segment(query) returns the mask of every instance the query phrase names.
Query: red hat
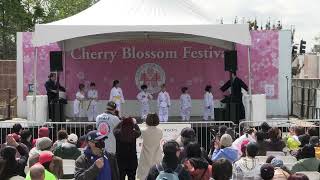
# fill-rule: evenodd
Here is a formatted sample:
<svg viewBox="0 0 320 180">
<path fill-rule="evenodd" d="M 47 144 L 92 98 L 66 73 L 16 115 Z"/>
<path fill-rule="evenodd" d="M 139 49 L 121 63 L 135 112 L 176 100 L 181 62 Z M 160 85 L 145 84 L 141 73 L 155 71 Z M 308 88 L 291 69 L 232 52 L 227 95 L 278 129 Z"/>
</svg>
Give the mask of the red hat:
<svg viewBox="0 0 320 180">
<path fill-rule="evenodd" d="M 19 142 L 20 140 L 20 135 L 16 134 L 17 133 L 12 133 L 11 136 L 16 140 L 14 141 Z"/>
<path fill-rule="evenodd" d="M 52 152 L 48 151 L 42 151 L 44 152 L 40 152 L 39 157 L 39 163 L 42 164 L 46 163 L 47 162 L 51 162 L 53 158 L 54 154 Z"/>
</svg>

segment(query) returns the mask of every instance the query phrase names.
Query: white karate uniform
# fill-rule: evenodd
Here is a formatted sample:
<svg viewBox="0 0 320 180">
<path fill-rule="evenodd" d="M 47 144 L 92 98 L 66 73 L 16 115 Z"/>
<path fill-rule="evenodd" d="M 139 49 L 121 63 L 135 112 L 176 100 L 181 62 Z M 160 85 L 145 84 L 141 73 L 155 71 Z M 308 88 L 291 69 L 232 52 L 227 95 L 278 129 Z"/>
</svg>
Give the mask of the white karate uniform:
<svg viewBox="0 0 320 180">
<path fill-rule="evenodd" d="M 170 97 L 168 93 L 167 92 L 163 92 L 161 91 L 158 95 L 157 103 L 159 108 L 159 118 L 161 122 L 166 122 L 168 121 L 169 107 L 170 105 L 171 107 Z"/>
<path fill-rule="evenodd" d="M 151 94 L 147 92 L 141 91 L 142 92 L 138 93 L 137 98 L 139 100 L 141 108 L 141 117 L 142 119 L 146 119 L 147 116 L 150 112 L 149 100 L 153 98 Z"/>
<path fill-rule="evenodd" d="M 85 117 L 86 115 L 86 108 L 84 107 L 85 95 L 83 94 L 79 91 L 76 94 L 76 99 L 74 101 L 74 105 L 73 107 L 74 111 L 74 115 L 76 118 L 81 117 Z"/>
<path fill-rule="evenodd" d="M 209 115 L 213 120 L 214 118 L 214 102 L 212 93 L 206 92 L 204 96 L 204 112 L 203 119 L 206 120 L 210 120 Z"/>
<path fill-rule="evenodd" d="M 115 104 L 117 105 L 117 109 L 119 112 L 119 116 L 121 113 L 121 104 L 125 102 L 124 97 L 122 91 L 120 87 L 116 88 L 117 87 L 114 87 L 111 89 L 110 96 L 109 100 L 115 102 Z"/>
<path fill-rule="evenodd" d="M 183 121 L 187 120 L 188 122 L 190 119 L 191 110 L 192 106 L 191 101 L 191 96 L 189 94 L 185 93 L 180 96 L 180 108 L 181 112 L 180 113 Z"/>
<path fill-rule="evenodd" d="M 89 104 L 88 105 L 89 107 L 87 108 L 88 110 L 87 114 L 89 122 L 90 121 L 95 121 L 95 120 L 98 115 L 97 109 L 97 105 L 98 91 L 94 89 L 90 89 L 87 93 L 87 96 L 89 100 Z"/>
</svg>

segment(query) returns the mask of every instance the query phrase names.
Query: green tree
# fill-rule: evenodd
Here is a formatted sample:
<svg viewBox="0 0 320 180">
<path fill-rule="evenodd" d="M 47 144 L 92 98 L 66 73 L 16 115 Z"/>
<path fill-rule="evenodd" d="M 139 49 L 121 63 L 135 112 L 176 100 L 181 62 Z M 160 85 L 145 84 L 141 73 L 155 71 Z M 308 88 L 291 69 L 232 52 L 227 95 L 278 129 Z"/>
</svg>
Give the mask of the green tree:
<svg viewBox="0 0 320 180">
<path fill-rule="evenodd" d="M 98 0 L 0 0 L 0 59 L 16 59 L 16 33 L 19 32 L 29 31 L 33 31 L 35 24 L 43 23 L 47 23 L 65 18 L 76 14 L 84 10 L 94 4 Z"/>
</svg>

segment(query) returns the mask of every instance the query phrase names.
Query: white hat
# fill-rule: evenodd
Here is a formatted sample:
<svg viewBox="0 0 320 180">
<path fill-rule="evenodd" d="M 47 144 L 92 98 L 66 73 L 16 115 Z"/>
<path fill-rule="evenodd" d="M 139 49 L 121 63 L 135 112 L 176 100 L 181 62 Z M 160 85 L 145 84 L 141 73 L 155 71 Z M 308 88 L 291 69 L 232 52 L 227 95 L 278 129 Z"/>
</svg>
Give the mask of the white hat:
<svg viewBox="0 0 320 180">
<path fill-rule="evenodd" d="M 72 133 L 73 134 L 68 135 L 68 139 L 67 140 L 71 143 L 76 144 L 78 140 L 78 136 L 77 135 Z"/>
</svg>

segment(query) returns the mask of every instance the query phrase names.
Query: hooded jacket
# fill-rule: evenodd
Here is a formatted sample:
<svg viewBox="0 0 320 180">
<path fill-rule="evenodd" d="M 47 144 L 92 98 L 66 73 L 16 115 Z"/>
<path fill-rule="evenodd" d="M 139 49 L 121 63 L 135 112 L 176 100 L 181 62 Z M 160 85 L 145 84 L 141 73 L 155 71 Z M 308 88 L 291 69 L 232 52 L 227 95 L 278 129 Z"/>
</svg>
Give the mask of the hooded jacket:
<svg viewBox="0 0 320 180">
<path fill-rule="evenodd" d="M 185 169 L 188 171 L 192 179 L 193 180 L 209 180 L 212 175 L 212 166 L 203 158 L 190 158 L 184 162 Z"/>
<path fill-rule="evenodd" d="M 309 171 L 319 171 L 320 161 L 320 160 L 319 160 L 315 158 L 306 158 L 301 160 L 300 160 L 296 162 L 292 168 L 292 172 Z"/>
<path fill-rule="evenodd" d="M 55 156 L 61 157 L 63 159 L 72 159 L 76 160 L 81 154 L 80 150 L 76 147 L 77 146 L 69 142 L 67 142 L 63 143 L 64 144 L 58 146 L 54 151 L 55 152 L 53 152 Z"/>
<path fill-rule="evenodd" d="M 237 150 L 230 147 L 227 147 L 222 149 L 216 150 L 214 151 L 212 155 L 212 161 L 215 161 L 219 159 L 224 158 L 228 160 L 228 161 L 232 163 L 236 161 L 238 158 L 238 152 Z"/>
</svg>

